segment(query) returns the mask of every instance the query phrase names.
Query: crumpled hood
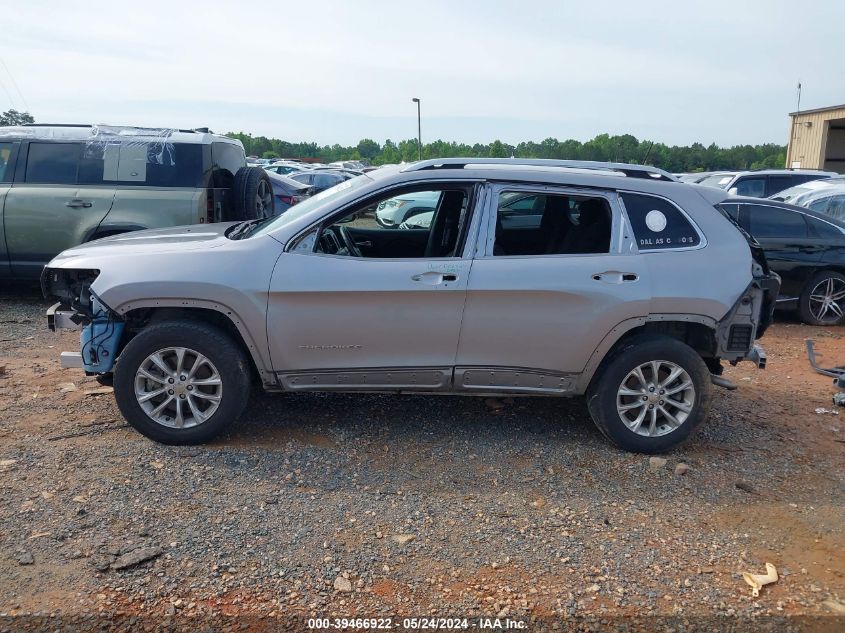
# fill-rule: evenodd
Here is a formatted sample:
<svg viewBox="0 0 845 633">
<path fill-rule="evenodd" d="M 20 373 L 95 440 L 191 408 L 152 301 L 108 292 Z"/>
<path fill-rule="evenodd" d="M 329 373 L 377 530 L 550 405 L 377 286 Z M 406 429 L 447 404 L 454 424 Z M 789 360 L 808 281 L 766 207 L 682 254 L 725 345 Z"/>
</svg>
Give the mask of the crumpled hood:
<svg viewBox="0 0 845 633">
<path fill-rule="evenodd" d="M 159 254 L 216 248 L 229 242 L 224 233 L 235 223 L 229 222 L 204 225 L 203 224 L 129 232 L 85 243 L 66 250 L 58 255 L 49 263 L 47 267 L 58 267 L 70 260 L 93 256 Z"/>
</svg>

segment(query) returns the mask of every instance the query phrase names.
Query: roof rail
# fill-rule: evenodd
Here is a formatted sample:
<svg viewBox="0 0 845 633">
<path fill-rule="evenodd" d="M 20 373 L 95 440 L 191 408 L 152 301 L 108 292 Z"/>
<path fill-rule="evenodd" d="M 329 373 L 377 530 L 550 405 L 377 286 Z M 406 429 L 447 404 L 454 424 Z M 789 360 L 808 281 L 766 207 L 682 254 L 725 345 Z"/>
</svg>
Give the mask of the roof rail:
<svg viewBox="0 0 845 633">
<path fill-rule="evenodd" d="M 408 172 L 439 169 L 462 169 L 469 165 L 531 166 L 613 171 L 621 173 L 628 177 L 652 179 L 676 182 L 676 178 L 669 173 L 661 169 L 649 166 L 623 163 L 590 161 L 544 159 L 502 158 L 443 158 L 415 162 L 403 168 L 402 172 Z"/>
<path fill-rule="evenodd" d="M 26 123 L 22 126 L 29 127 L 80 127 L 86 128 L 94 127 L 90 124 L 83 124 L 61 123 Z"/>
</svg>

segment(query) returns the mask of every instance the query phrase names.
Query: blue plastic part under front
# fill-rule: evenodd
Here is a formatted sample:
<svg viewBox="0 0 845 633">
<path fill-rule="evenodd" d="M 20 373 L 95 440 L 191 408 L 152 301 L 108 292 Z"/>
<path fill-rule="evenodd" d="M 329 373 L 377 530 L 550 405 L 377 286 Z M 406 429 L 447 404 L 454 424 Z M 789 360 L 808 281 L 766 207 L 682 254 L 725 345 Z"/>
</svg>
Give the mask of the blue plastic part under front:
<svg viewBox="0 0 845 633">
<path fill-rule="evenodd" d="M 94 299 L 92 303 L 94 310 L 94 318 L 92 322 L 83 328 L 81 335 L 81 350 L 84 368 L 87 373 L 106 373 L 112 370 L 124 327 L 124 323 L 114 319 L 106 308 Z"/>
</svg>

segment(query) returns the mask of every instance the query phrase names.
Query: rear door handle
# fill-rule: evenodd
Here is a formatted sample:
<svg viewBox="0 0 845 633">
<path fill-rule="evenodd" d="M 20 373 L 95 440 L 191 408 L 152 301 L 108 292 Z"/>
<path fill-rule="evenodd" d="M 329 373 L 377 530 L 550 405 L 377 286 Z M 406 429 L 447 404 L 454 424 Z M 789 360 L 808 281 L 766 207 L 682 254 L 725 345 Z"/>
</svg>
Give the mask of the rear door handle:
<svg viewBox="0 0 845 633">
<path fill-rule="evenodd" d="M 93 202 L 86 201 L 79 199 L 74 199 L 65 203 L 65 206 L 72 208 L 88 208 L 92 207 Z"/>
<path fill-rule="evenodd" d="M 592 277 L 593 280 L 613 284 L 630 283 L 638 281 L 639 277 L 636 273 L 615 271 L 605 271 L 605 272 L 593 274 Z"/>
</svg>

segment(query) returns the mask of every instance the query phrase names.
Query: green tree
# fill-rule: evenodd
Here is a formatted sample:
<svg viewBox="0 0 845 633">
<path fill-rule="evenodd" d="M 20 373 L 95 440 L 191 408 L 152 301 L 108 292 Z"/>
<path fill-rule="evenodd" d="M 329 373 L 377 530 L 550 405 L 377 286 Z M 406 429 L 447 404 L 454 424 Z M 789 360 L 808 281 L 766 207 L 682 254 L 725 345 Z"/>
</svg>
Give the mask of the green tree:
<svg viewBox="0 0 845 633">
<path fill-rule="evenodd" d="M 28 124 L 35 123 L 35 120 L 32 115 L 27 112 L 20 112 L 14 109 L 10 109 L 0 114 L 0 126 L 7 126 Z"/>
<path fill-rule="evenodd" d="M 476 143 L 472 145 L 439 139 L 423 145 L 422 158 L 469 157 L 510 157 L 610 161 L 651 164 L 671 172 L 782 167 L 785 162 L 786 146 L 775 144 L 749 145 L 722 147 L 711 142 L 706 145 L 697 142 L 689 146 L 671 146 L 646 140 L 640 140 L 629 134 L 615 135 L 601 134 L 585 142 L 572 139 L 561 140 L 551 137 L 541 141 L 524 141 L 515 146 L 496 140 L 488 144 Z M 418 160 L 417 140 L 413 138 L 399 141 L 386 140 L 383 145 L 372 139 L 363 139 L 353 146 L 321 145 L 311 142 L 292 142 L 240 132 L 227 135 L 242 141 L 247 155 L 270 156 L 309 159 L 325 162 L 354 159 L 364 159 L 375 165 L 389 163 L 409 162 Z M 26 115 L 10 111 L 16 116 Z"/>
<path fill-rule="evenodd" d="M 371 161 L 381 152 L 381 146 L 376 142 L 370 139 L 362 139 L 357 146 L 357 150 L 361 157 L 362 158 Z"/>
</svg>

